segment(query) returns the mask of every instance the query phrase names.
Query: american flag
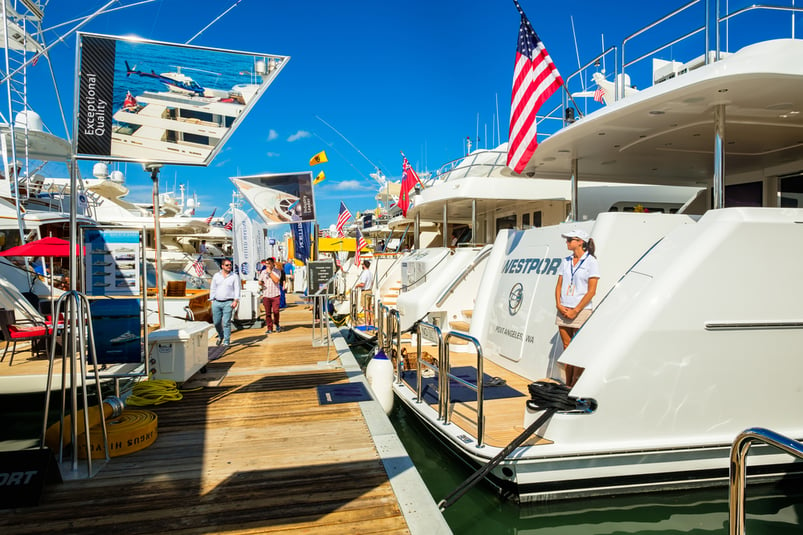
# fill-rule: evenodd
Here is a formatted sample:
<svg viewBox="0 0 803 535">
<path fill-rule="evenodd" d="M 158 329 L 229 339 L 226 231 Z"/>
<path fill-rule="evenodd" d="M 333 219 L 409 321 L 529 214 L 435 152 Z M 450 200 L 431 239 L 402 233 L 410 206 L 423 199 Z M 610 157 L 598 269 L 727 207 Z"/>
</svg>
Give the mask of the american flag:
<svg viewBox="0 0 803 535">
<path fill-rule="evenodd" d="M 598 87 L 595 91 L 593 97 L 593 99 L 597 102 L 603 103 L 606 92 L 604 88 L 600 87 Z"/>
<path fill-rule="evenodd" d="M 536 115 L 543 102 L 556 92 L 563 82 L 554 64 L 519 4 L 513 0 L 521 15 L 521 19 L 514 72 L 511 105 L 511 113 L 507 164 L 517 173 L 521 173 L 527 165 L 537 146 Z"/>
<path fill-rule="evenodd" d="M 202 277 L 205 272 L 205 269 L 203 261 L 203 255 L 200 255 L 192 265 L 190 269 L 194 270 L 198 277 Z"/>
<path fill-rule="evenodd" d="M 341 201 L 340 205 L 340 209 L 336 225 L 336 229 L 338 233 L 338 236 L 342 237 L 344 236 L 343 229 L 346 223 L 352 216 L 350 212 L 343 202 Z"/>
<path fill-rule="evenodd" d="M 417 174 L 410 165 L 405 155 L 403 157 L 403 172 L 398 205 L 402 211 L 402 215 L 406 217 L 410 204 L 410 193 L 420 180 Z"/>
<path fill-rule="evenodd" d="M 206 223 L 208 224 L 212 224 L 211 223 L 216 211 L 216 208 L 215 208 L 210 216 L 206 219 Z"/>
<path fill-rule="evenodd" d="M 233 219 L 230 219 L 224 226 L 225 229 L 228 230 L 232 230 L 233 228 Z"/>
<path fill-rule="evenodd" d="M 356 229 L 356 234 L 355 263 L 358 267 L 360 264 L 360 253 L 362 249 L 367 247 L 368 245 L 366 241 L 363 237 L 359 229 Z"/>
</svg>

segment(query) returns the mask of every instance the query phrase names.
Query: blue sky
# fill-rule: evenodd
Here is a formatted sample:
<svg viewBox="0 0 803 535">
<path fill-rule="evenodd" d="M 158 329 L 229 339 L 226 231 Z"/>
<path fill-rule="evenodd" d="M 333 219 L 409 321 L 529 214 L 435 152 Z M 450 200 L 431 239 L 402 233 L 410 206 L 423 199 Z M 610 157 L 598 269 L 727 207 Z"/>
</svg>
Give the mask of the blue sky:
<svg viewBox="0 0 803 535">
<path fill-rule="evenodd" d="M 231 176 L 290 171 L 325 170 L 327 179 L 315 189 L 320 226 L 327 227 L 336 220 L 339 203 L 342 199 L 353 213 L 375 206 L 376 183 L 368 176 L 375 167 L 317 117 L 332 125 L 389 177 L 399 179 L 403 150 L 416 170 L 433 169 L 464 154 L 467 136 L 483 147 L 499 140 L 494 125 L 497 102 L 503 142 L 507 137 L 511 81 L 519 16 L 510 0 L 464 0 L 384 2 L 358 0 L 289 2 L 244 0 L 192 43 L 201 46 L 288 55 L 293 58 L 208 168 L 167 166 L 162 171 L 162 189 L 172 189 L 174 183 L 186 183 L 202 202 L 198 215 L 223 214 L 232 198 Z M 571 21 L 583 63 L 602 51 L 602 33 L 607 47 L 678 6 L 683 2 L 540 2 L 524 0 L 520 2 L 564 77 L 578 68 Z M 227 0 L 164 0 L 99 17 L 83 30 L 112 35 L 133 35 L 161 41 L 184 43 L 234 2 Z M 65 104 L 72 108 L 75 42 L 71 39 L 53 49 L 54 66 Z M 46 10 L 45 27 L 90 13 L 106 2 L 94 0 L 83 2 L 52 1 Z M 49 89 L 32 92 L 31 104 L 55 133 L 64 133 Z M 138 165 L 123 166 L 133 200 L 146 201 L 150 199 L 151 181 Z M 327 150 L 329 162 L 310 169 L 309 158 L 320 150 Z M 665 59 L 686 52 L 679 46 L 665 51 Z M 40 61 L 33 76 L 47 76 L 46 65 Z M 91 175 L 92 162 L 83 162 L 82 173 Z M 287 228 L 278 226 L 272 233 L 279 236 Z M 637 54 L 635 43 L 627 53 Z"/>
</svg>

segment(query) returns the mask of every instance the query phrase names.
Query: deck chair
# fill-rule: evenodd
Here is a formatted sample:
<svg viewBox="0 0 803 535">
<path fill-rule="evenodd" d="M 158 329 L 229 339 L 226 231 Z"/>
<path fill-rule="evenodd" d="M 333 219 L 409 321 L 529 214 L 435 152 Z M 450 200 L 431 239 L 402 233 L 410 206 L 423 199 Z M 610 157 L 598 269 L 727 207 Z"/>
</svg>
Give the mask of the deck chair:
<svg viewBox="0 0 803 535">
<path fill-rule="evenodd" d="M 32 345 L 31 349 L 32 353 L 35 351 L 34 342 L 38 340 L 44 340 L 44 348 L 47 353 L 48 342 L 48 337 L 53 333 L 52 328 L 43 322 L 35 322 L 31 321 L 21 322 L 17 322 L 14 310 L 4 309 L 0 309 L 0 329 L 6 342 L 3 354 L 0 358 L 1 363 L 7 355 L 9 344 L 13 343 L 11 357 L 9 363 L 10 367 L 13 363 L 13 359 L 16 351 L 17 342 L 22 341 L 31 341 Z"/>
</svg>

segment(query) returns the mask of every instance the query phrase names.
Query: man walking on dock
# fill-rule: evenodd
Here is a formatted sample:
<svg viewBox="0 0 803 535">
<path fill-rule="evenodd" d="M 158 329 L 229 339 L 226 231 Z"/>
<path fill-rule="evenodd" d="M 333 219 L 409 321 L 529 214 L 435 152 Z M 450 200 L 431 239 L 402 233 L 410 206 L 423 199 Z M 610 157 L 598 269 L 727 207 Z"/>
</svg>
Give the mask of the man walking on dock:
<svg viewBox="0 0 803 535">
<path fill-rule="evenodd" d="M 218 335 L 217 344 L 226 346 L 230 345 L 231 322 L 234 309 L 238 306 L 240 297 L 241 285 L 239 276 L 232 272 L 232 260 L 224 259 L 221 266 L 221 270 L 213 276 L 210 287 L 210 299 L 212 303 L 212 309 L 213 323 Z"/>
</svg>

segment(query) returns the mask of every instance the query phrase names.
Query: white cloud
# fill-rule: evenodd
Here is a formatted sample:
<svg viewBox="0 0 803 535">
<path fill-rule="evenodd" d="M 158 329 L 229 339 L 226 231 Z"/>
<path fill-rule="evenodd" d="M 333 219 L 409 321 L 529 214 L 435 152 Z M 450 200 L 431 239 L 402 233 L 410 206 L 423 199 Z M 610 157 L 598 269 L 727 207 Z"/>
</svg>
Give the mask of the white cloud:
<svg viewBox="0 0 803 535">
<path fill-rule="evenodd" d="M 287 138 L 288 143 L 289 142 L 293 142 L 303 138 L 311 137 L 311 133 L 303 130 L 300 130 L 293 134 Z"/>
<path fill-rule="evenodd" d="M 367 186 L 364 182 L 356 180 L 347 180 L 336 183 L 333 188 L 339 191 L 353 191 L 372 190 L 376 189 L 372 186 Z"/>
<path fill-rule="evenodd" d="M 279 136 L 278 132 L 276 130 L 272 129 L 270 130 L 269 131 L 267 141 L 271 141 L 277 139 Z"/>
<path fill-rule="evenodd" d="M 273 152 L 267 152 L 266 155 L 268 157 L 279 157 L 280 155 L 279 153 Z"/>
</svg>

